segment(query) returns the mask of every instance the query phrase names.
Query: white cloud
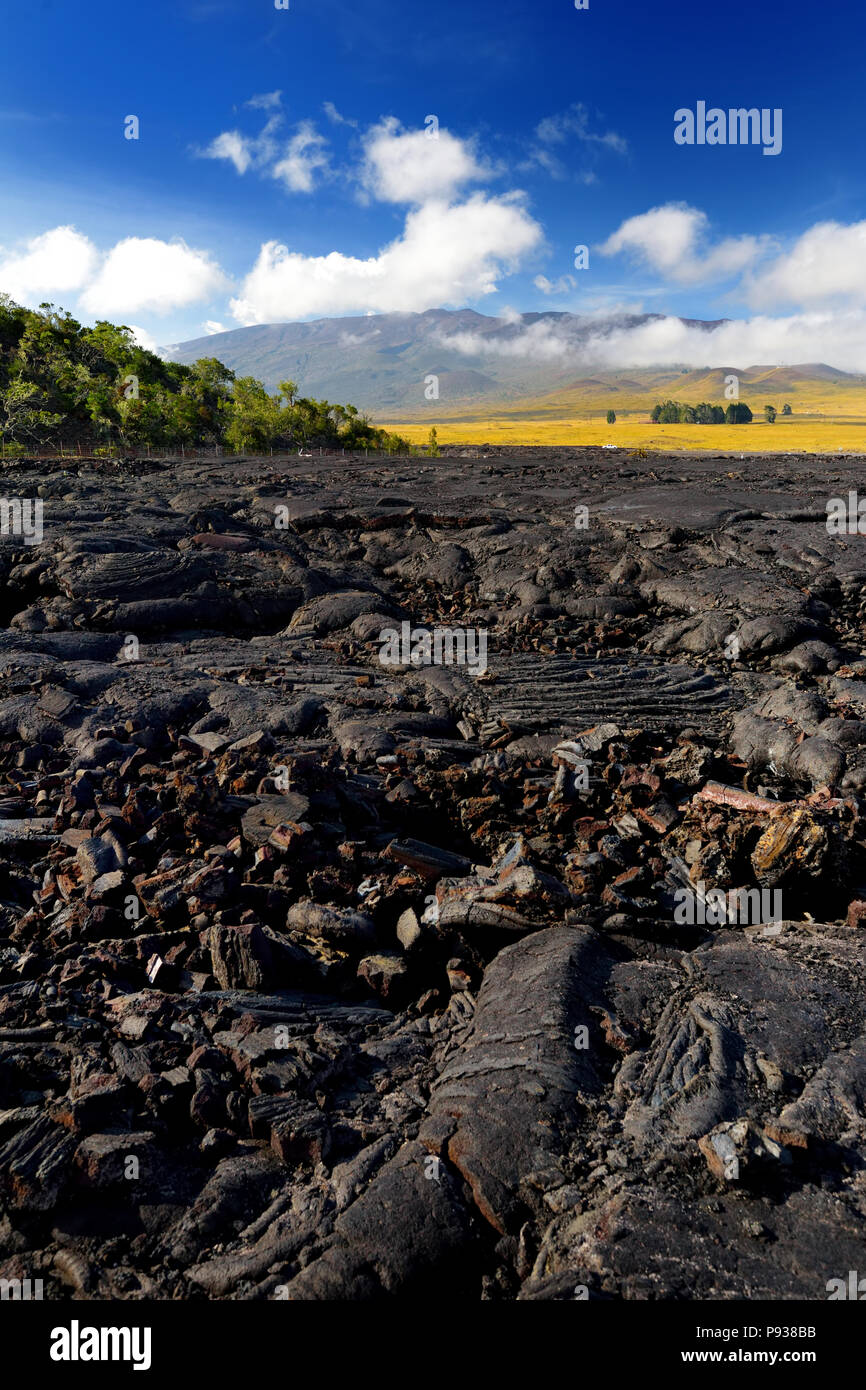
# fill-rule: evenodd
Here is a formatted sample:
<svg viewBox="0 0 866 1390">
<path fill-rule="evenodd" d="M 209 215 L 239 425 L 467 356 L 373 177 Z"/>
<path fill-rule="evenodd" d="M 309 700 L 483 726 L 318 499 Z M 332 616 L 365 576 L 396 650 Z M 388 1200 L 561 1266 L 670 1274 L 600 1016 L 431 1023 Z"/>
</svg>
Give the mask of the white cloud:
<svg viewBox="0 0 866 1390">
<path fill-rule="evenodd" d="M 622 155 L 629 153 L 626 140 L 614 131 L 596 132 L 590 129 L 590 117 L 585 106 L 577 102 L 564 112 L 546 118 L 537 125 L 534 132 L 535 142 L 529 149 L 528 157 L 517 166 L 520 170 L 529 171 L 540 168 L 557 181 L 574 180 L 589 186 L 599 180 L 591 168 L 575 169 L 575 145 L 579 147 L 581 161 L 597 162 L 598 156 L 606 150 Z"/>
<path fill-rule="evenodd" d="M 541 319 L 510 336 L 497 337 L 470 332 L 442 336 L 442 345 L 473 357 L 486 355 L 538 362 L 553 362 L 572 369 L 635 368 L 647 367 L 738 368 L 769 364 L 784 366 L 819 361 L 853 373 L 866 373 L 866 310 L 859 308 L 843 313 L 836 311 L 808 312 L 782 317 L 759 316 L 723 322 L 711 331 L 673 317 L 653 317 L 638 325 L 616 317 L 582 316 L 578 324 Z"/>
<path fill-rule="evenodd" d="M 515 195 L 492 199 L 478 193 L 458 206 L 436 200 L 408 213 L 403 234 L 374 257 L 364 260 L 334 252 L 324 256 L 305 256 L 273 240 L 262 246 L 257 262 L 230 307 L 235 318 L 243 324 L 340 313 L 420 311 L 441 305 L 464 303 L 495 291 L 500 275 L 518 266 L 522 257 L 539 246 L 543 232 Z"/>
<path fill-rule="evenodd" d="M 374 340 L 376 337 L 381 335 L 381 329 L 375 329 L 371 332 L 366 334 L 354 334 L 346 332 L 341 334 L 340 341 L 341 345 L 349 347 L 366 344 Z"/>
<path fill-rule="evenodd" d="M 589 113 L 583 104 L 575 103 L 565 112 L 546 118 L 539 123 L 535 131 L 536 138 L 544 144 L 562 144 L 567 142 L 570 137 L 584 143 L 604 146 L 622 154 L 626 153 L 628 148 L 626 140 L 618 134 L 612 131 L 597 134 L 589 129 Z"/>
<path fill-rule="evenodd" d="M 313 192 L 316 171 L 328 168 L 327 143 L 310 122 L 302 122 L 288 144 L 282 158 L 273 166 L 271 173 L 274 178 L 281 181 L 292 192 Z"/>
<path fill-rule="evenodd" d="M 540 319 L 524 327 L 518 327 L 521 322 L 519 315 L 513 314 L 502 318 L 519 331 L 510 336 L 495 337 L 467 330 L 459 333 L 445 333 L 440 336 L 441 345 L 469 356 L 486 356 L 543 362 L 579 361 L 579 346 L 561 326 L 557 320 Z"/>
<path fill-rule="evenodd" d="M 534 286 L 542 293 L 546 295 L 567 293 L 577 287 L 577 281 L 572 275 L 566 274 L 553 281 L 543 275 L 538 275 L 533 282 Z"/>
<path fill-rule="evenodd" d="M 245 173 L 252 163 L 254 158 L 252 146 L 254 142 L 237 131 L 222 132 L 207 148 L 203 153 L 203 157 L 214 159 L 224 159 L 233 163 L 236 170 L 241 175 Z"/>
<path fill-rule="evenodd" d="M 340 113 L 333 102 L 329 101 L 325 101 L 322 108 L 330 121 L 336 125 L 345 125 L 351 127 L 356 128 L 358 124 L 356 120 L 345 117 Z"/>
<path fill-rule="evenodd" d="M 227 287 L 226 277 L 207 252 L 192 249 L 180 240 L 168 242 L 152 238 L 129 237 L 119 242 L 109 251 L 97 273 L 80 296 L 80 305 L 86 312 L 111 317 L 144 310 L 160 314 L 209 298 Z"/>
<path fill-rule="evenodd" d="M 746 301 L 757 308 L 796 305 L 811 308 L 866 304 L 866 220 L 846 226 L 832 221 L 816 224 L 799 237 L 790 250 L 780 255 L 768 265 L 755 272 L 745 285 Z"/>
<path fill-rule="evenodd" d="M 725 238 L 707 250 L 703 249 L 709 230 L 709 220 L 704 212 L 680 203 L 660 206 L 626 220 L 598 249 L 605 256 L 625 253 L 667 277 L 669 281 L 682 285 L 706 284 L 726 279 L 743 272 L 768 250 L 772 243 L 769 237 L 744 236 Z"/>
<path fill-rule="evenodd" d="M 283 121 L 282 114 L 276 113 L 270 117 L 258 136 L 248 136 L 236 130 L 224 132 L 217 136 L 206 149 L 197 152 L 200 157 L 230 161 L 239 175 L 243 175 L 251 168 L 262 171 L 283 184 L 289 191 L 309 193 L 314 189 L 316 172 L 328 168 L 327 142 L 309 121 L 299 123 L 294 133 L 283 146 L 282 155 L 275 136 Z M 252 100 L 248 105 L 275 104 L 271 99 L 280 95 L 273 93 Z"/>
<path fill-rule="evenodd" d="M 436 200 L 453 198 L 463 185 L 488 179 L 492 171 L 477 160 L 472 143 L 461 139 L 440 128 L 433 139 L 429 128 L 404 132 L 397 120 L 391 116 L 369 130 L 365 138 L 365 156 L 361 176 L 364 187 L 379 200 L 392 203 L 423 204 Z"/>
<path fill-rule="evenodd" d="M 569 175 L 569 170 L 566 164 L 550 150 L 537 145 L 532 149 L 528 158 L 520 162 L 517 167 L 520 172 L 531 172 L 537 167 L 541 168 L 551 177 L 559 181 L 565 181 Z"/>
<path fill-rule="evenodd" d="M 13 300 L 29 304 L 37 302 L 46 294 L 63 291 L 75 291 L 81 288 L 93 274 L 97 261 L 97 249 L 90 240 L 70 226 L 58 226 L 28 241 L 24 250 L 17 252 L 10 252 L 0 258 L 0 290 L 10 295 Z"/>
<path fill-rule="evenodd" d="M 684 204 L 667 204 L 628 219 L 597 249 L 604 255 L 625 254 L 661 274 L 669 284 L 683 286 L 710 284 L 738 278 L 737 294 L 754 309 L 797 309 L 809 311 L 866 307 L 866 220 L 846 225 L 830 221 L 816 224 L 800 235 L 788 249 L 780 250 L 777 240 L 768 236 L 741 235 L 712 242 L 709 220 L 704 212 Z"/>
<path fill-rule="evenodd" d="M 280 89 L 273 92 L 255 95 L 244 104 L 249 108 L 265 110 L 272 110 L 280 107 L 282 93 Z"/>
<path fill-rule="evenodd" d="M 452 200 L 465 185 L 488 179 L 494 171 L 477 159 L 473 143 L 459 138 L 443 129 L 404 130 L 397 119 L 389 116 L 364 134 L 364 157 L 357 175 L 365 194 L 385 202 L 421 205 L 438 199 Z M 241 176 L 253 168 L 268 174 L 294 193 L 311 193 L 317 185 L 317 173 L 330 173 L 328 142 L 310 120 L 301 121 L 281 151 L 274 136 L 284 120 L 280 112 L 273 113 L 259 136 L 249 136 L 236 129 L 220 133 L 205 149 L 194 151 L 199 157 L 228 161 Z M 354 126 L 358 123 L 343 117 L 332 102 L 323 102 L 323 109 L 332 124 Z M 253 99 L 248 105 L 274 106 L 278 92 Z"/>
<path fill-rule="evenodd" d="M 222 132 L 204 150 L 196 151 L 199 157 L 227 161 L 233 164 L 238 174 L 243 175 L 252 167 L 262 168 L 275 158 L 277 150 L 274 135 L 282 122 L 282 115 L 276 114 L 269 118 L 259 135 L 252 137 L 235 130 Z"/>
<path fill-rule="evenodd" d="M 806 312 L 783 317 L 759 316 L 725 322 L 711 332 L 685 324 L 677 319 L 654 320 L 639 327 L 618 329 L 591 345 L 590 357 L 601 364 L 631 366 L 682 365 L 696 367 L 749 366 L 765 364 L 784 365 L 821 361 L 846 371 L 866 372 L 866 312 L 858 308 L 847 313 L 829 312 Z"/>
<path fill-rule="evenodd" d="M 221 333 L 227 331 L 221 322 L 214 320 L 206 320 L 203 325 L 204 328 L 207 335 L 211 335 Z"/>
<path fill-rule="evenodd" d="M 138 345 L 142 348 L 157 354 L 160 354 L 160 349 L 156 341 L 148 331 L 136 325 L 130 324 L 129 327 Z"/>
</svg>

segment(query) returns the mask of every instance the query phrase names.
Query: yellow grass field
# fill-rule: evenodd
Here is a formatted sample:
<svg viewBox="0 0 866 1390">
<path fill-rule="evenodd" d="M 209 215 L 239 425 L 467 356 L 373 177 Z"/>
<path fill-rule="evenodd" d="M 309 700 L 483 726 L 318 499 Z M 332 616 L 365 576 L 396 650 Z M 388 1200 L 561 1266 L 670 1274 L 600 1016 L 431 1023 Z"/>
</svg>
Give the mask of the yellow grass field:
<svg viewBox="0 0 866 1390">
<path fill-rule="evenodd" d="M 383 422 L 414 444 L 427 444 L 431 425 L 435 425 L 440 445 L 479 445 L 594 446 L 613 445 L 626 449 L 642 448 L 651 451 L 730 453 L 773 453 L 866 454 L 866 411 L 862 418 L 840 417 L 779 417 L 772 425 L 756 417 L 750 425 L 721 425 L 651 424 L 643 412 L 634 416 L 618 414 L 616 424 L 608 425 L 603 417 L 563 418 L 516 418 L 509 415 L 493 419 L 438 421 L 431 415 L 426 423 Z"/>
<path fill-rule="evenodd" d="M 620 374 L 607 381 L 585 380 L 541 398 L 516 400 L 500 407 L 496 415 L 485 418 L 483 405 L 449 409 L 445 402 L 432 403 L 423 411 L 385 423 L 415 444 L 427 443 L 431 425 L 437 428 L 440 445 L 458 444 L 600 446 L 610 443 L 624 449 L 724 453 L 753 452 L 866 453 L 866 383 L 863 378 L 826 381 L 805 369 L 754 368 L 742 376 L 739 398 L 752 408 L 754 421 L 747 425 L 653 425 L 648 418 L 654 402 L 670 398 L 692 404 L 704 400 L 723 405 L 724 370 L 687 373 L 674 380 L 669 378 L 650 387 Z M 763 413 L 765 404 L 773 404 L 779 412 L 773 425 L 766 423 Z M 608 407 L 616 411 L 615 425 L 605 423 Z M 794 414 L 783 417 L 781 406 L 789 401 Z"/>
</svg>

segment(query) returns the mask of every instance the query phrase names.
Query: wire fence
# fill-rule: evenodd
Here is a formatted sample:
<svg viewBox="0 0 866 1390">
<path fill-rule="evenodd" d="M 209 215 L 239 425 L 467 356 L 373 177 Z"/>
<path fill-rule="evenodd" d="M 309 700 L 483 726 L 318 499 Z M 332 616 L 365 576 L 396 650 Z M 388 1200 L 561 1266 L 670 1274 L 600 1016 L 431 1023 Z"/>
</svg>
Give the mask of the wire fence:
<svg viewBox="0 0 866 1390">
<path fill-rule="evenodd" d="M 86 441 L 79 441 L 73 444 L 58 444 L 50 448 L 35 448 L 16 443 L 0 442 L 0 461 L 19 459 L 44 461 L 67 460 L 71 461 L 150 460 L 178 461 L 223 458 L 236 460 L 255 459 L 293 460 L 326 457 L 378 460 L 408 458 L 414 456 L 360 446 L 355 448 L 329 448 L 324 446 L 306 449 L 233 450 L 222 445 L 157 447 Z"/>
</svg>

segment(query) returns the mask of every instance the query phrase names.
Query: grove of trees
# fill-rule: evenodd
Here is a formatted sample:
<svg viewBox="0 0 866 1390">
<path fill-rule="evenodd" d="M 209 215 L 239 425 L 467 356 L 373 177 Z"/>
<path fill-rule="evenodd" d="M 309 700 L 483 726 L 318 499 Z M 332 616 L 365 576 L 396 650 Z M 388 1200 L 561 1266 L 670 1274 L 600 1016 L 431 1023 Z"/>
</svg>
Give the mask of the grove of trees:
<svg viewBox="0 0 866 1390">
<path fill-rule="evenodd" d="M 94 440 L 126 446 L 169 447 L 223 446 L 242 453 L 318 445 L 409 453 L 406 440 L 374 426 L 352 405 L 342 406 L 301 396 L 294 381 L 282 381 L 274 395 L 252 376 L 238 376 L 215 358 L 203 358 L 191 365 L 170 362 L 139 346 L 129 328 L 102 321 L 85 328 L 68 312 L 43 303 L 38 310 L 25 309 L 0 293 L 0 441 L 37 449 Z"/>
<path fill-rule="evenodd" d="M 753 417 L 750 409 L 744 402 L 732 402 L 725 408 L 705 402 L 694 406 L 671 400 L 657 402 L 651 411 L 650 418 L 653 423 L 724 424 L 750 423 Z"/>
</svg>

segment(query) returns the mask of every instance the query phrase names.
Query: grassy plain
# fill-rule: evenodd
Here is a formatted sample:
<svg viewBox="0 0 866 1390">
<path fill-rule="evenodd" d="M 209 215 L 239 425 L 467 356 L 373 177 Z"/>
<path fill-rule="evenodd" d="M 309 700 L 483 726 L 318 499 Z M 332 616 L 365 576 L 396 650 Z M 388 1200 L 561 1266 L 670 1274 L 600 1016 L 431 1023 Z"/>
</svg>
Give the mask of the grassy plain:
<svg viewBox="0 0 866 1390">
<path fill-rule="evenodd" d="M 430 403 L 424 413 L 384 422 L 415 444 L 426 443 L 431 425 L 437 428 L 440 444 L 616 446 L 661 451 L 836 453 L 866 453 L 866 383 L 862 377 L 824 380 L 807 369 L 752 369 L 741 376 L 740 398 L 750 406 L 755 418 L 750 425 L 657 425 L 648 420 L 654 401 L 670 398 L 693 405 L 704 399 L 724 406 L 724 370 L 687 373 L 647 390 L 646 382 L 619 376 L 605 380 L 585 380 L 548 396 L 515 402 L 486 417 L 482 406 L 450 411 L 444 401 Z M 763 420 L 764 405 L 773 404 L 779 413 L 773 425 Z M 606 424 L 607 409 L 616 410 L 616 424 Z M 793 415 L 780 414 L 785 401 L 792 405 Z"/>
<path fill-rule="evenodd" d="M 758 418 L 748 425 L 661 425 L 649 423 L 643 413 L 634 417 L 618 415 L 616 423 L 608 426 L 603 417 L 554 419 L 500 417 L 467 421 L 430 420 L 426 424 L 387 422 L 387 428 L 396 430 L 414 444 L 426 444 L 431 424 L 436 425 L 440 445 L 530 445 L 613 446 L 660 451 L 707 451 L 712 453 L 757 452 L 835 453 L 856 454 L 866 453 L 866 409 L 862 419 L 778 417 L 773 426 Z"/>
</svg>

